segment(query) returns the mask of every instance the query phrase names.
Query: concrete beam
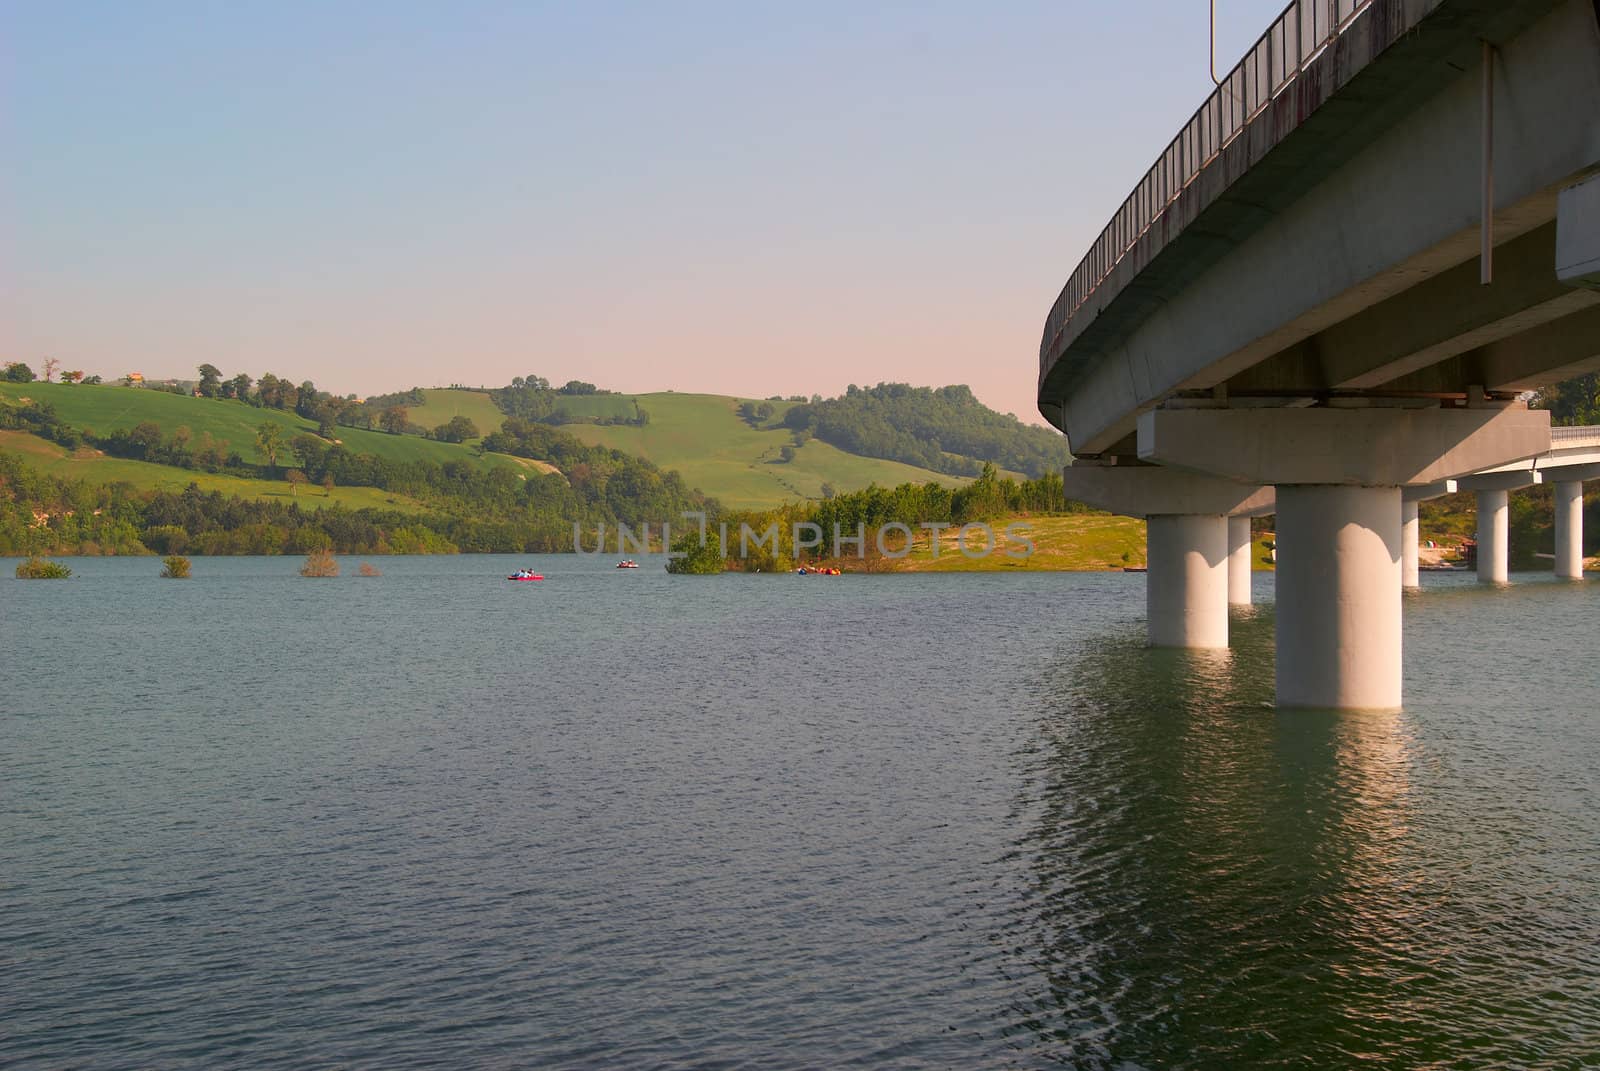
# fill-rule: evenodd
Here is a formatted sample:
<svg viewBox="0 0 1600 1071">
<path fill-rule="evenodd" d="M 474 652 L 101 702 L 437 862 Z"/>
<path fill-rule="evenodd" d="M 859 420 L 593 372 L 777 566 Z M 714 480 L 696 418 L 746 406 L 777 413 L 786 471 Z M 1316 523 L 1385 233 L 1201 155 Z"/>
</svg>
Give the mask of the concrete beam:
<svg viewBox="0 0 1600 1071">
<path fill-rule="evenodd" d="M 1482 286 L 1476 258 L 1423 281 L 1332 326 L 1228 381 L 1230 389 L 1374 389 L 1440 362 L 1600 304 L 1600 293 L 1575 291 L 1557 281 L 1548 268 L 1555 255 L 1556 227 L 1552 222 L 1495 249 L 1495 283 Z"/>
<path fill-rule="evenodd" d="M 1404 503 L 1414 504 L 1435 499 L 1449 494 L 1456 493 L 1458 489 L 1457 482 L 1453 480 L 1443 480 L 1427 484 L 1406 486 L 1402 487 L 1402 499 Z"/>
<path fill-rule="evenodd" d="M 1541 464 L 1539 470 L 1543 483 L 1556 483 L 1581 482 L 1600 479 L 1600 463 L 1592 464 L 1566 465 L 1561 464 L 1547 465 Z"/>
<path fill-rule="evenodd" d="M 1523 409 L 1311 409 L 1156 410 L 1139 417 L 1138 446 L 1140 459 L 1177 468 L 1187 468 L 1247 484 L 1329 484 L 1371 486 L 1427 484 L 1534 457 L 1550 449 L 1549 412 Z"/>
<path fill-rule="evenodd" d="M 1107 466 L 1075 464 L 1062 471 L 1065 497 L 1120 515 L 1143 518 L 1155 515 L 1207 515 L 1219 517 L 1256 511 L 1271 512 L 1275 496 L 1272 488 L 1248 485 L 1182 470 L 1146 465 Z"/>
<path fill-rule="evenodd" d="M 1489 342 L 1414 373 L 1391 380 L 1384 385 L 1386 390 L 1424 392 L 1460 391 L 1464 384 L 1479 384 L 1487 390 L 1513 392 L 1536 389 L 1600 369 L 1600 303 L 1600 295 L 1574 291 L 1583 307 L 1558 319 L 1518 324 L 1518 334 Z"/>
<path fill-rule="evenodd" d="M 1600 176 L 1595 176 L 1561 191 L 1558 204 L 1558 221 L 1559 231 L 1556 254 L 1557 277 L 1568 285 L 1600 289 Z"/>
<path fill-rule="evenodd" d="M 1461 477 L 1457 482 L 1459 490 L 1468 492 L 1509 491 L 1532 486 L 1541 482 L 1541 471 L 1532 468 L 1528 468 Z"/>
</svg>

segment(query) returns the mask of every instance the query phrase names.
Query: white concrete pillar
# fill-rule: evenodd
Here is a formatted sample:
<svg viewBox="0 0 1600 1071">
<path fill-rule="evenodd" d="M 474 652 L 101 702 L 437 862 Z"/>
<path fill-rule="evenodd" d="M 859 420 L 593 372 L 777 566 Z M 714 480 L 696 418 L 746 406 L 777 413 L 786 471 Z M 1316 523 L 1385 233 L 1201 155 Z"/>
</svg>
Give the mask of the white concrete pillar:
<svg viewBox="0 0 1600 1071">
<path fill-rule="evenodd" d="M 1583 485 L 1581 481 L 1565 481 L 1554 484 L 1555 518 L 1555 575 L 1560 578 L 1581 579 L 1583 575 Z"/>
<path fill-rule="evenodd" d="M 1186 515 L 1156 514 L 1149 516 L 1147 526 L 1147 627 L 1151 647 L 1225 648 L 1228 642 L 1227 581 L 1228 536 L 1227 519 L 1224 515 Z"/>
<path fill-rule="evenodd" d="M 1480 582 L 1502 584 L 1508 581 L 1509 523 L 1508 494 L 1507 490 L 1479 490 L 1477 494 L 1477 571 Z"/>
<path fill-rule="evenodd" d="M 1279 705 L 1288 707 L 1398 710 L 1402 700 L 1401 620 L 1401 495 L 1398 487 L 1363 487 L 1332 485 L 1278 485 L 1277 490 L 1277 645 L 1276 690 Z"/>
<path fill-rule="evenodd" d="M 1420 528 L 1419 515 L 1419 503 L 1403 499 L 1401 520 L 1402 586 L 1408 589 L 1420 588 L 1419 561 Z"/>
<path fill-rule="evenodd" d="M 1229 516 L 1228 521 L 1228 601 L 1230 605 L 1247 606 L 1252 604 L 1252 561 L 1251 518 L 1247 516 Z"/>
</svg>

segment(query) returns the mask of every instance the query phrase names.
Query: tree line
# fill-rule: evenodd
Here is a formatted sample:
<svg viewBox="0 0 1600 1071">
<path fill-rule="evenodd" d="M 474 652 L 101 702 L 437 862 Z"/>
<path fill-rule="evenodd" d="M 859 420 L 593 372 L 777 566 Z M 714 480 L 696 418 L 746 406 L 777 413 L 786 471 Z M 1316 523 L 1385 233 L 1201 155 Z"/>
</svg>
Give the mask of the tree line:
<svg viewBox="0 0 1600 1071">
<path fill-rule="evenodd" d="M 870 389 L 851 385 L 843 396 L 795 405 L 784 414 L 783 425 L 798 433 L 808 433 L 841 449 L 864 456 L 894 460 L 953 475 L 977 476 L 986 462 L 1034 477 L 1063 468 L 1072 460 L 1064 437 L 1050 430 L 1023 424 L 1013 416 L 996 413 L 977 400 L 966 385 L 928 388 L 899 383 L 881 383 Z"/>
<path fill-rule="evenodd" d="M 649 413 L 633 398 L 609 415 L 582 413 L 563 403 L 573 397 L 612 396 L 614 392 L 601 389 L 590 383 L 574 380 L 553 389 L 547 379 L 536 375 L 514 377 L 509 385 L 488 392 L 495 405 L 507 415 L 525 421 L 556 425 L 572 423 L 643 426 L 649 424 Z"/>
</svg>

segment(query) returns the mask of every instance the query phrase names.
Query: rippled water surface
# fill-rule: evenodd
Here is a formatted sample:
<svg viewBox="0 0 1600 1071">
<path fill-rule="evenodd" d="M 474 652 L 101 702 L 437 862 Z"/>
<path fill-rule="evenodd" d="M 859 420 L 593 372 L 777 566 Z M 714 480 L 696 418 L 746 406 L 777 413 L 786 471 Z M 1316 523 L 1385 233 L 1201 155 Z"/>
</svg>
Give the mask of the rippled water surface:
<svg viewBox="0 0 1600 1071">
<path fill-rule="evenodd" d="M 1600 586 L 1525 576 L 1503 591 L 1440 576 L 1406 603 L 1407 711 L 1386 716 L 1274 712 L 1270 605 L 1236 619 L 1232 653 L 1197 656 L 1142 648 L 1143 577 L 1129 574 L 677 578 L 564 556 L 539 559 L 543 584 L 506 584 L 511 558 L 380 559 L 384 577 L 302 580 L 290 559 L 196 559 L 194 580 L 162 582 L 151 559 L 78 560 L 72 581 L 0 583 L 0 1065 L 31 1067 L 543 1066 L 548 1067 L 1570 1067 L 1600 1061 Z"/>
</svg>

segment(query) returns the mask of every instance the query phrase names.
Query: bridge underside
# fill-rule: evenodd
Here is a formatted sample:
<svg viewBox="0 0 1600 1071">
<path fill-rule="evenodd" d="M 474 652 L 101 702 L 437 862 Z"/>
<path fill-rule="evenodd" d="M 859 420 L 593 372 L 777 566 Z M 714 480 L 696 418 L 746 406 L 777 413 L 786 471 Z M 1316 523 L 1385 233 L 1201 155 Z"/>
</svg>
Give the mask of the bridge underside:
<svg viewBox="0 0 1600 1071">
<path fill-rule="evenodd" d="M 1479 393 L 1508 396 L 1600 368 L 1600 292 L 1564 283 L 1555 271 L 1558 228 L 1582 227 L 1576 206 L 1561 223 L 1561 191 L 1600 169 L 1600 32 L 1593 0 L 1495 6 L 1496 15 L 1446 5 L 1383 55 L 1247 172 L 1125 282 L 1107 280 L 1115 295 L 1074 315 L 1057 353 L 1044 352 L 1039 408 L 1066 432 L 1077 455 L 1134 455 L 1137 415 L 1161 406 L 1221 402 L 1235 406 L 1312 406 L 1346 398 L 1415 399 L 1419 404 L 1462 403 Z M 1480 282 L 1483 125 L 1480 31 L 1499 23 L 1520 30 L 1495 52 L 1493 282 Z"/>
<path fill-rule="evenodd" d="M 1217 646 L 1215 569 L 1231 546 L 1221 527 L 1270 499 L 1278 515 L 1278 696 L 1288 706 L 1391 708 L 1400 706 L 1400 590 L 1414 580 L 1415 501 L 1453 478 L 1503 467 L 1530 466 L 1552 447 L 1547 414 L 1528 411 L 1518 395 L 1600 367 L 1600 1 L 1587 0 L 1374 0 L 1329 47 L 1172 201 L 1075 311 L 1052 314 L 1041 351 L 1040 411 L 1065 431 L 1079 461 L 1066 471 L 1068 495 L 1151 519 L 1150 636 L 1159 645 Z M 1572 525 L 1574 467 L 1562 491 L 1562 525 Z M 1211 496 L 1172 490 L 1187 479 Z M 1139 475 L 1157 465 L 1165 480 Z"/>
</svg>

